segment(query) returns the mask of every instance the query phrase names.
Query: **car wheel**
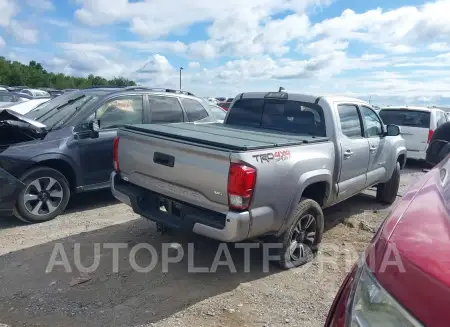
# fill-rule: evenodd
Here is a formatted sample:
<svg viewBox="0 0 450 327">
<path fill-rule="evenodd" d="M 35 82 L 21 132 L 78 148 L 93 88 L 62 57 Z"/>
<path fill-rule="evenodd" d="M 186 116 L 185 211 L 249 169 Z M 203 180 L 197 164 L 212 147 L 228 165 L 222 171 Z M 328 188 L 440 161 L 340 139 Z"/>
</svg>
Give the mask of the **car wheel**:
<svg viewBox="0 0 450 327">
<path fill-rule="evenodd" d="M 282 244 L 280 252 L 280 259 L 278 263 L 281 268 L 288 269 L 303 265 L 311 260 L 318 248 L 318 244 L 321 242 L 324 225 L 324 216 L 320 205 L 315 201 L 311 199 L 303 198 L 298 204 L 295 210 L 294 215 L 293 223 L 287 231 L 279 237 L 278 241 Z"/>
<path fill-rule="evenodd" d="M 70 196 L 70 190 L 68 180 L 58 171 L 50 168 L 40 167 L 28 171 L 21 179 L 25 186 L 18 198 L 14 213 L 16 217 L 28 223 L 37 223 L 52 220 L 64 211 L 68 203 Z"/>
<path fill-rule="evenodd" d="M 381 183 L 377 185 L 377 190 L 376 197 L 377 201 L 388 204 L 393 204 L 396 199 L 399 187 L 400 179 L 400 164 L 401 163 L 397 162 L 394 170 L 390 179 L 385 183 Z"/>
</svg>

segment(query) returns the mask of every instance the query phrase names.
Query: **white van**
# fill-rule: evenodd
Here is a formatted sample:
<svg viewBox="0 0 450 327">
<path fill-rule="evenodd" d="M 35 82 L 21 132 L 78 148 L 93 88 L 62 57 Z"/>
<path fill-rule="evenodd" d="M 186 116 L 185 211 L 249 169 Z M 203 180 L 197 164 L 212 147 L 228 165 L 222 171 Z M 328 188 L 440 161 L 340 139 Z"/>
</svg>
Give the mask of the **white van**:
<svg viewBox="0 0 450 327">
<path fill-rule="evenodd" d="M 426 156 L 426 151 L 430 140 L 436 128 L 442 124 L 448 121 L 448 117 L 444 111 L 436 108 L 418 107 L 407 107 L 392 107 L 382 108 L 378 113 L 385 124 L 394 124 L 400 126 L 400 131 L 403 138 L 405 139 L 407 151 L 407 157 L 412 159 L 425 160 Z"/>
</svg>

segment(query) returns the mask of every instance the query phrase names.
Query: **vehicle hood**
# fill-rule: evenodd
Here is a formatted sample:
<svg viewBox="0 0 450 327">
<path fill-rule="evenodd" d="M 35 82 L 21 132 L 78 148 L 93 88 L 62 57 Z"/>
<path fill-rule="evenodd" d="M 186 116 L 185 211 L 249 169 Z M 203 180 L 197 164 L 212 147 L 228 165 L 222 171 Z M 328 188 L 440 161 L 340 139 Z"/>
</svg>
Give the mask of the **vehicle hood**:
<svg viewBox="0 0 450 327">
<path fill-rule="evenodd" d="M 15 104 L 18 102 L 0 102 L 0 108 L 7 108 L 9 106 L 13 104 Z"/>
<path fill-rule="evenodd" d="M 450 178 L 450 170 L 441 182 L 444 175 L 441 171 L 443 167 L 450 168 L 447 159 L 427 174 L 407 192 L 388 218 L 383 229 L 381 238 L 384 238 L 383 250 L 378 252 L 377 265 L 375 275 L 381 285 L 409 311 L 426 325 L 432 325 L 436 318 L 448 315 L 447 311 L 450 306 L 450 183 L 445 182 Z M 386 266 L 386 260 L 392 261 L 393 265 Z"/>
<path fill-rule="evenodd" d="M 0 135 L 2 136 L 1 145 L 8 145 L 21 142 L 27 140 L 31 140 L 35 139 L 42 138 L 48 133 L 47 129 L 45 125 L 34 120 L 28 118 L 12 110 L 6 109 L 0 109 Z"/>
<path fill-rule="evenodd" d="M 12 110 L 8 109 L 2 109 L 4 110 L 0 110 L 0 122 L 15 121 L 21 122 L 27 124 L 31 125 L 30 126 L 33 130 L 37 130 L 42 132 L 46 131 L 46 126 L 43 124 L 32 119 L 26 117 Z"/>
</svg>

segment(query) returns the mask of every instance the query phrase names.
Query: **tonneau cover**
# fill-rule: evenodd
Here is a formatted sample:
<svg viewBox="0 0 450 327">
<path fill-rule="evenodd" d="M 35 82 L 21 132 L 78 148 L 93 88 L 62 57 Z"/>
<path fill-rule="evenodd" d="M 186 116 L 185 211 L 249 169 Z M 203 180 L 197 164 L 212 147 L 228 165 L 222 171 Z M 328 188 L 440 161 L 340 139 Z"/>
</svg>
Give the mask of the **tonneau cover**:
<svg viewBox="0 0 450 327">
<path fill-rule="evenodd" d="M 132 130 L 158 136 L 168 137 L 191 142 L 228 149 L 228 150 L 241 151 L 255 150 L 273 147 L 290 146 L 300 145 L 306 143 L 312 143 L 329 141 L 327 137 L 317 137 L 305 135 L 297 135 L 280 131 L 271 130 L 229 125 L 218 123 L 203 123 L 199 124 L 189 123 L 171 123 L 167 124 L 152 124 L 130 125 L 123 127 L 128 130 Z"/>
</svg>

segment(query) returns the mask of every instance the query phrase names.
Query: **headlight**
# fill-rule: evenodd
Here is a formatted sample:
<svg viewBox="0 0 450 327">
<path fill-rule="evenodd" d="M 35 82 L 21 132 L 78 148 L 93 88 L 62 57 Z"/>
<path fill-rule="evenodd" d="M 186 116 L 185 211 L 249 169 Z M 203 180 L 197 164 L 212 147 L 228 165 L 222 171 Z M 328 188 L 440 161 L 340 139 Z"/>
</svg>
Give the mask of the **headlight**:
<svg viewBox="0 0 450 327">
<path fill-rule="evenodd" d="M 347 327 L 419 327 L 423 326 L 408 312 L 389 294 L 381 286 L 369 270 L 365 263 L 363 264 L 355 277 L 356 280 L 350 295 L 347 310 Z"/>
</svg>

